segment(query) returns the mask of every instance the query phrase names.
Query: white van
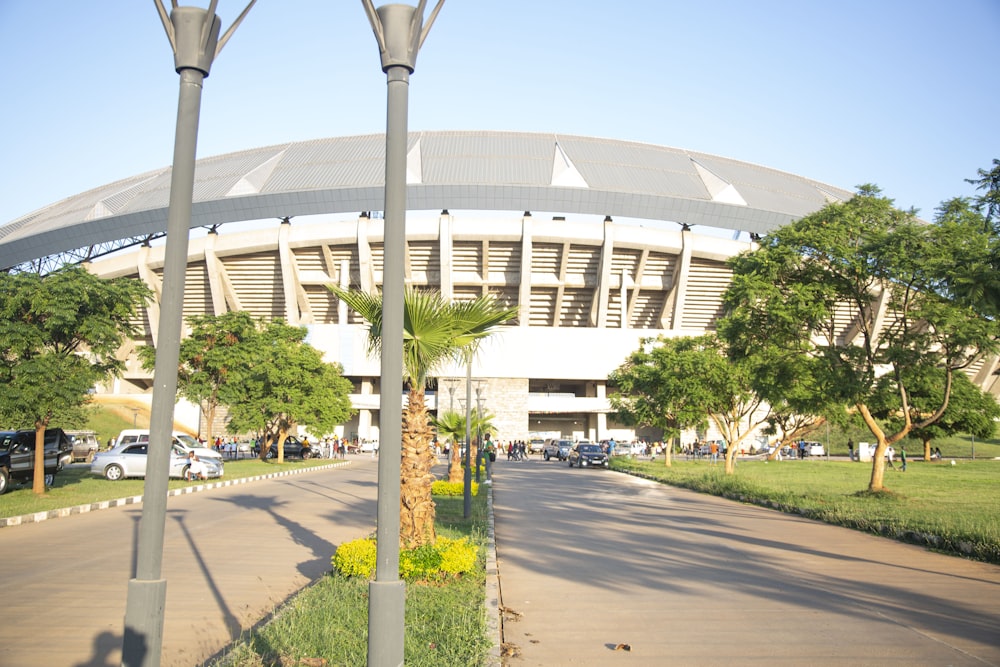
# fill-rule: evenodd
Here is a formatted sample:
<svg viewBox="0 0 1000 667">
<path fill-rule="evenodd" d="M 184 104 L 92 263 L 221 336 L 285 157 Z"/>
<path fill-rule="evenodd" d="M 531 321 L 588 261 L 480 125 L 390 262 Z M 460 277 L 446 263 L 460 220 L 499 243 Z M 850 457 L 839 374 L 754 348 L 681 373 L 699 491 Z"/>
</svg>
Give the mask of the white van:
<svg viewBox="0 0 1000 667">
<path fill-rule="evenodd" d="M 202 446 L 200 442 L 192 436 L 186 433 L 178 431 L 173 431 L 172 436 L 173 444 L 178 445 L 186 451 L 193 451 L 199 458 L 213 458 L 222 461 L 222 454 L 213 449 Z M 116 446 L 133 443 L 143 439 L 148 440 L 150 433 L 150 429 L 123 429 L 116 440 Z"/>
</svg>

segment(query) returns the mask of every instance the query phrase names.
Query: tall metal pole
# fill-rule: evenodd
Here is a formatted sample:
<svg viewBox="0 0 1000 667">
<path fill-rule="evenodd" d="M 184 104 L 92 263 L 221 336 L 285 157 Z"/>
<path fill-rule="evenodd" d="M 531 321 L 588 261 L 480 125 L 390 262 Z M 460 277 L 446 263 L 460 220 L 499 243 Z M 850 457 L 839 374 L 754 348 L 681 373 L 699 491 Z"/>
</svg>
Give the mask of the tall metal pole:
<svg viewBox="0 0 1000 667">
<path fill-rule="evenodd" d="M 472 369 L 472 357 L 470 352 L 467 362 L 466 387 L 466 445 L 464 459 L 463 486 L 463 517 L 468 520 L 471 516 L 471 490 L 472 474 L 470 456 L 471 458 L 471 415 L 472 393 L 471 383 Z"/>
<path fill-rule="evenodd" d="M 382 69 L 387 78 L 387 112 L 384 221 L 384 268 L 383 279 L 380 386 L 380 451 L 378 474 L 376 578 L 369 585 L 368 654 L 367 664 L 371 667 L 402 666 L 404 657 L 405 584 L 399 577 L 401 437 L 402 425 L 404 265 L 405 256 L 406 170 L 408 95 L 409 75 L 413 72 L 418 51 L 443 1 L 439 0 L 426 26 L 422 28 L 425 0 L 415 8 L 407 5 L 391 4 L 374 9 L 371 0 L 362 0 L 380 50 Z"/>
<path fill-rule="evenodd" d="M 128 667 L 158 667 L 161 659 L 167 581 L 161 578 L 173 412 L 176 394 L 184 287 L 193 195 L 196 149 L 202 87 L 217 54 L 254 3 L 250 4 L 220 40 L 220 19 L 214 14 L 215 0 L 207 10 L 195 7 L 175 7 L 168 18 L 161 2 L 157 1 L 157 7 L 175 55 L 175 70 L 181 75 L 176 124 L 159 324 L 156 351 L 149 449 L 141 519 L 138 530 L 135 577 L 129 581 L 123 635 L 122 664 Z"/>
</svg>

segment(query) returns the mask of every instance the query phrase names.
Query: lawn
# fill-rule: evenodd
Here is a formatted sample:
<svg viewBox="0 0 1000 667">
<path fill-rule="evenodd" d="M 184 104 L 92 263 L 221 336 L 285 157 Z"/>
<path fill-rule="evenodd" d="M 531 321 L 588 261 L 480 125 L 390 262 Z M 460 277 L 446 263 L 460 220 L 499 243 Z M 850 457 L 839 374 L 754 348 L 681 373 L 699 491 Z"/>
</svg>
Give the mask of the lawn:
<svg viewBox="0 0 1000 667">
<path fill-rule="evenodd" d="M 942 551 L 1000 564 L 1000 461 L 957 459 L 954 466 L 948 458 L 941 462 L 910 461 L 906 472 L 890 469 L 886 470 L 885 493 L 869 495 L 866 491 L 871 472 L 871 464 L 825 459 L 783 461 L 739 460 L 735 476 L 725 476 L 721 463 L 713 467 L 707 459 L 695 461 L 677 460 L 668 469 L 662 460 L 652 462 L 616 457 L 612 463 L 614 468 L 674 485 L 794 512 L 830 523 L 846 526 L 911 542 L 926 544 Z"/>
<path fill-rule="evenodd" d="M 485 492 L 473 498 L 472 519 L 463 519 L 463 497 L 434 496 L 437 509 L 436 525 L 439 536 L 456 538 L 468 536 L 481 545 L 479 562 L 474 572 L 445 583 L 408 583 L 406 587 L 404 661 L 408 667 L 468 667 L 485 664 L 492 643 L 488 636 L 485 607 L 485 547 L 487 531 L 487 504 Z M 367 652 L 368 581 L 330 573 L 314 585 L 300 593 L 268 623 L 234 644 L 216 664 L 220 667 L 266 667 L 299 664 L 304 660 L 322 658 L 330 665 L 365 665 Z"/>
<path fill-rule="evenodd" d="M 142 495 L 144 491 L 144 479 L 128 479 L 112 482 L 89 472 L 89 466 L 71 465 L 57 474 L 55 484 L 43 495 L 37 496 L 32 492 L 30 483 L 11 490 L 0 497 L 0 518 L 18 516 Z M 272 462 L 263 462 L 256 459 L 226 461 L 224 479 L 235 479 L 251 477 L 277 472 L 326 465 L 334 461 L 328 459 L 286 460 L 281 466 Z M 179 479 L 171 479 L 168 488 L 173 489 L 203 484 L 207 482 L 189 482 Z"/>
</svg>

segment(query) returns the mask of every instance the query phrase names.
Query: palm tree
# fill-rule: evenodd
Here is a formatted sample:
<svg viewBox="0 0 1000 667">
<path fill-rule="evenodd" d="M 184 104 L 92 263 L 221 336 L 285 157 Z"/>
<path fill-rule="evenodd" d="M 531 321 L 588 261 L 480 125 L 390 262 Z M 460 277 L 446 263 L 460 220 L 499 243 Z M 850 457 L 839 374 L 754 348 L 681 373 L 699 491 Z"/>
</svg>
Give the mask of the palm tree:
<svg viewBox="0 0 1000 667">
<path fill-rule="evenodd" d="M 433 455 L 431 448 L 433 430 L 425 401 L 426 380 L 434 370 L 444 363 L 456 359 L 468 359 L 480 341 L 493 334 L 498 327 L 516 316 L 518 309 L 501 306 L 492 295 L 485 295 L 470 301 L 449 303 L 437 292 L 421 291 L 408 286 L 404 294 L 403 349 L 403 374 L 408 390 L 408 401 L 402 415 L 401 442 L 400 536 L 402 547 L 407 548 L 433 543 L 436 538 L 434 527 L 435 510 L 431 494 Z M 382 295 L 330 286 L 331 291 L 369 323 L 368 348 L 371 356 L 379 356 L 382 346 Z M 392 390 L 383 386 L 382 391 Z"/>
<path fill-rule="evenodd" d="M 439 414 L 437 418 L 432 418 L 432 424 L 436 429 L 438 437 L 447 439 L 451 442 L 449 462 L 449 482 L 458 483 L 463 482 L 463 473 L 460 455 L 460 442 L 464 442 L 464 438 L 467 432 L 465 414 L 452 411 L 447 411 Z M 479 417 L 479 410 L 471 412 L 470 433 L 487 433 L 492 431 L 494 415 L 485 411 Z"/>
</svg>

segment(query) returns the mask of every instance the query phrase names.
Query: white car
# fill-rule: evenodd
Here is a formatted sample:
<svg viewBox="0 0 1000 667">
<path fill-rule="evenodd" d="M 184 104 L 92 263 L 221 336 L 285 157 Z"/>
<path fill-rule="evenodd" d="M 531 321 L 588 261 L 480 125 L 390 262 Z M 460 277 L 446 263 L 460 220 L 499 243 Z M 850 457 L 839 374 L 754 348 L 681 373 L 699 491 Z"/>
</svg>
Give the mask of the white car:
<svg viewBox="0 0 1000 667">
<path fill-rule="evenodd" d="M 133 477 L 145 478 L 147 469 L 148 440 L 144 440 L 118 445 L 111 450 L 99 452 L 94 456 L 90 466 L 90 473 L 104 477 L 110 481 L 117 481 L 124 478 Z M 190 462 L 186 451 L 180 444 L 174 444 L 170 453 L 168 476 L 174 478 L 185 478 Z M 203 459 L 207 476 L 211 478 L 223 477 L 224 467 L 221 459 Z"/>
<path fill-rule="evenodd" d="M 805 456 L 824 456 L 826 452 L 824 447 L 821 443 L 817 442 L 811 442 L 807 441 L 805 444 Z"/>
<path fill-rule="evenodd" d="M 223 459 L 222 454 L 214 449 L 202 446 L 200 442 L 191 435 L 176 430 L 172 434 L 172 445 L 181 448 L 186 453 L 192 451 L 202 460 L 214 460 L 221 464 Z M 141 440 L 148 441 L 150 433 L 149 429 L 125 429 L 120 432 L 115 446 L 137 442 Z"/>
</svg>

